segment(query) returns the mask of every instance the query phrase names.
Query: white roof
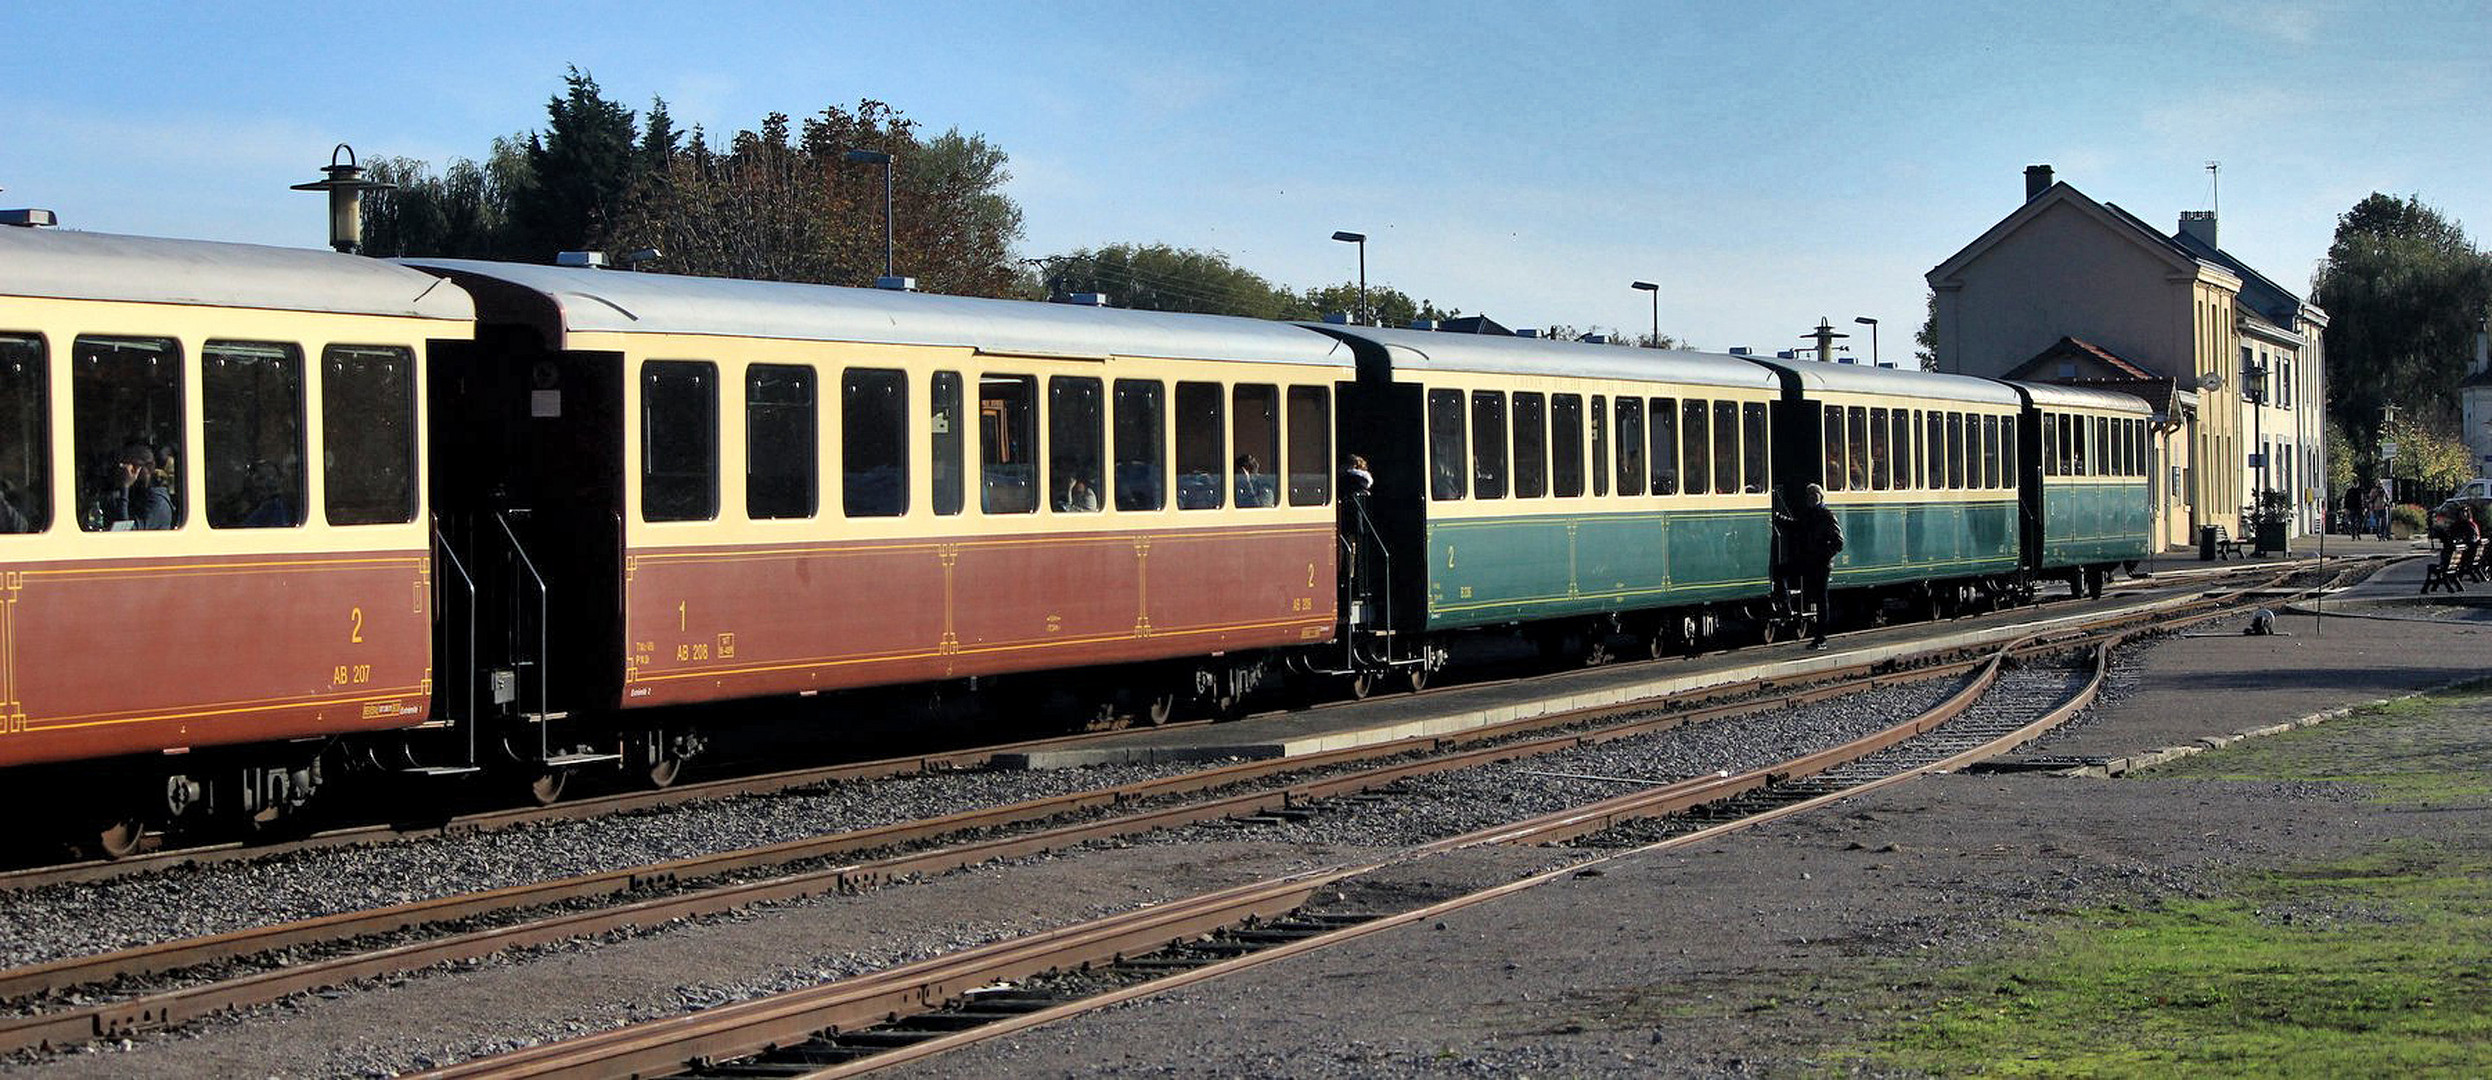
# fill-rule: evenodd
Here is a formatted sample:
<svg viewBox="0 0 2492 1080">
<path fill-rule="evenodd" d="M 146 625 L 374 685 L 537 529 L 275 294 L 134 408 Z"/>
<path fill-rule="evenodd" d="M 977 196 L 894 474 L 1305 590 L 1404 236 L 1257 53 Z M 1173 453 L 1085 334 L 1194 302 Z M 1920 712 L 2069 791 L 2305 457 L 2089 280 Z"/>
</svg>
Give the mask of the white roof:
<svg viewBox="0 0 2492 1080">
<path fill-rule="evenodd" d="M 466 294 L 435 277 L 387 262 L 317 250 L 16 227 L 0 227 L 0 295 L 468 320 L 474 312 Z"/>
</svg>

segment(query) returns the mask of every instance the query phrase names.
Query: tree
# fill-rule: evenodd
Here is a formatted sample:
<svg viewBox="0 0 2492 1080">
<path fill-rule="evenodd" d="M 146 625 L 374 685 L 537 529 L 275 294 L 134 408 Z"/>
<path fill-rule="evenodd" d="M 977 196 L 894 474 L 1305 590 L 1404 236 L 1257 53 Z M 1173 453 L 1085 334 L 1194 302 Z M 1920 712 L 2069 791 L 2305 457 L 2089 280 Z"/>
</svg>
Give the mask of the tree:
<svg viewBox="0 0 2492 1080">
<path fill-rule="evenodd" d="M 1921 371 L 1937 371 L 1935 352 L 1936 337 L 1935 320 L 1935 293 L 1933 289 L 1926 294 L 1925 307 L 1925 319 L 1915 334 L 1915 357 Z"/>
<path fill-rule="evenodd" d="M 2478 322 L 2492 306 L 2492 260 L 2471 246 L 2460 227 L 2415 197 L 2397 198 L 2374 192 L 2341 216 L 2327 257 L 2314 278 L 2313 300 L 2330 314 L 2326 337 L 2330 408 L 2357 442 L 2368 446 L 2378 439 L 2389 405 L 2422 422 L 2453 422 L 2453 389 L 2464 374 Z"/>
<path fill-rule="evenodd" d="M 633 113 L 606 99 L 591 75 L 572 66 L 565 77 L 566 93 L 548 100 L 549 127 L 544 133 L 530 133 L 525 146 L 529 178 L 512 193 L 513 225 L 522 258 L 548 259 L 557 251 L 583 248 L 616 216 L 625 193 L 632 189 L 643 173 Z"/>
<path fill-rule="evenodd" d="M 1460 315 L 1459 309 L 1440 309 L 1427 299 L 1415 300 L 1406 293 L 1390 286 L 1371 284 L 1367 287 L 1365 303 L 1372 324 L 1387 327 L 1405 327 L 1415 320 L 1443 321 Z M 1290 299 L 1279 317 L 1304 321 L 1318 321 L 1331 314 L 1347 312 L 1355 322 L 1361 313 L 1361 287 L 1356 281 L 1308 288 Z"/>
<path fill-rule="evenodd" d="M 484 258 L 506 258 L 516 245 L 511 232 L 510 195 L 528 174 L 520 138 L 495 139 L 493 154 L 482 164 L 463 158 L 453 159 L 440 176 L 434 176 L 423 162 L 401 157 L 377 158 L 371 165 L 371 179 L 395 185 L 394 190 L 368 192 L 364 202 L 365 251 L 376 256 L 430 256 Z"/>
<path fill-rule="evenodd" d="M 1141 310 L 1192 312 L 1270 319 L 1300 317 L 1297 299 L 1262 277 L 1237 266 L 1221 253 L 1153 244 L 1118 243 L 1041 260 L 1040 283 L 1049 296 L 1101 293 L 1111 306 Z"/>
<path fill-rule="evenodd" d="M 2447 490 L 2458 486 L 2474 476 L 2473 456 L 2445 421 L 2401 414 L 2381 427 L 2381 438 L 2399 444 L 2392 469 L 2382 469 L 2383 473 L 2417 481 L 2426 489 Z"/>
</svg>

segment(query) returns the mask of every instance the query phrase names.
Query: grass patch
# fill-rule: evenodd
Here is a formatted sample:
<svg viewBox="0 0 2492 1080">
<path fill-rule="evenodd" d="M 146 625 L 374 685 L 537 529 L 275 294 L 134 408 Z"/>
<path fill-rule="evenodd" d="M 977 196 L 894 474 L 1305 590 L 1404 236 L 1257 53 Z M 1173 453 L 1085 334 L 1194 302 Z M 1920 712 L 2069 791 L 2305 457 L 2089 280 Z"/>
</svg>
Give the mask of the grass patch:
<svg viewBox="0 0 2492 1080">
<path fill-rule="evenodd" d="M 2492 722 L 2492 695 L 2473 692 L 2408 699 L 2362 709 L 2345 717 L 2270 737 L 2248 740 L 2218 752 L 2195 755 L 2152 770 L 2142 779 L 2335 782 L 2361 786 L 2372 801 L 2385 805 L 2415 807 L 2492 803 L 2492 741 L 2482 737 Z"/>
</svg>

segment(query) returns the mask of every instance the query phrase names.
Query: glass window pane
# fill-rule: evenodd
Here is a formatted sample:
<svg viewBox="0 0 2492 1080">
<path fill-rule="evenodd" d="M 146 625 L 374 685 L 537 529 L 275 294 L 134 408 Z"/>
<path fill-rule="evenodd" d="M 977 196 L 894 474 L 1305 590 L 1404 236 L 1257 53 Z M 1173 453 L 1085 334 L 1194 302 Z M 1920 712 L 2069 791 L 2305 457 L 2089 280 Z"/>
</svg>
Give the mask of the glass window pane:
<svg viewBox="0 0 2492 1080">
<path fill-rule="evenodd" d="M 1889 490 L 1891 456 L 1889 436 L 1888 409 L 1872 407 L 1869 411 L 1868 431 L 1870 487 L 1874 490 Z"/>
<path fill-rule="evenodd" d="M 818 442 L 816 374 L 811 366 L 756 364 L 747 367 L 746 392 L 747 517 L 756 520 L 812 518 L 818 509 Z"/>
<path fill-rule="evenodd" d="M 1291 386 L 1287 393 L 1289 441 L 1288 450 L 1289 502 L 1291 506 L 1319 506 L 1330 501 L 1331 465 L 1329 391 L 1321 386 Z"/>
<path fill-rule="evenodd" d="M 1480 499 L 1503 498 L 1506 490 L 1507 450 L 1506 400 L 1503 391 L 1474 391 L 1472 395 L 1472 442 L 1474 470 L 1473 494 Z"/>
<path fill-rule="evenodd" d="M 415 365 L 413 351 L 407 347 L 331 345 L 322 354 L 324 509 L 329 525 L 404 523 L 416 515 Z"/>
<path fill-rule="evenodd" d="M 903 515 L 907 508 L 907 377 L 904 370 L 852 368 L 843 373 L 842 431 L 843 511 L 847 517 L 886 517 Z"/>
<path fill-rule="evenodd" d="M 1175 387 L 1177 499 L 1180 510 L 1209 509 L 1226 506 L 1226 479 L 1230 466 L 1225 450 L 1225 390 L 1217 383 L 1181 382 Z"/>
<path fill-rule="evenodd" d="M 1913 486 L 1912 417 L 1911 411 L 1899 408 L 1892 411 L 1890 427 L 1892 485 L 1895 490 L 1908 490 Z"/>
<path fill-rule="evenodd" d="M 1841 406 L 1825 406 L 1822 416 L 1823 464 L 1823 487 L 1829 492 L 1846 490 L 1847 470 L 1845 464 L 1843 410 Z"/>
<path fill-rule="evenodd" d="M 953 371 L 939 371 L 933 374 L 930 396 L 930 478 L 933 509 L 937 515 L 958 515 L 965 505 L 963 386 L 961 374 Z"/>
<path fill-rule="evenodd" d="M 1766 492 L 1770 483 L 1770 443 L 1767 405 L 1758 401 L 1741 404 L 1743 427 L 1742 445 L 1743 459 L 1743 491 L 1750 494 L 1761 494 Z"/>
<path fill-rule="evenodd" d="M 1644 452 L 1645 428 L 1645 406 L 1642 398 L 1621 396 L 1617 401 L 1616 415 L 1617 469 L 1617 491 L 1622 496 L 1637 496 L 1645 493 L 1647 477 Z"/>
<path fill-rule="evenodd" d="M 2001 486 L 2010 488 L 2017 487 L 2016 467 L 2016 417 L 2001 417 L 2000 434 Z"/>
<path fill-rule="evenodd" d="M 1540 497 L 1545 494 L 1547 440 L 1545 396 L 1541 393 L 1516 391 L 1513 396 L 1514 492 L 1516 498 Z"/>
<path fill-rule="evenodd" d="M 2094 459 L 2097 463 L 2095 475 L 2110 475 L 2110 447 L 2108 417 L 2096 417 L 2093 426 L 2097 453 Z"/>
<path fill-rule="evenodd" d="M 1096 377 L 1053 376 L 1048 381 L 1048 491 L 1052 510 L 1069 513 L 1094 513 L 1101 509 L 1104 410 L 1102 382 Z"/>
<path fill-rule="evenodd" d="M 1652 480 L 1651 491 L 1653 495 L 1673 495 L 1679 492 L 1679 471 L 1678 402 L 1671 398 L 1651 399 L 1649 441 Z"/>
<path fill-rule="evenodd" d="M 1923 450 L 1926 461 L 1924 487 L 1930 490 L 1940 490 L 1945 488 L 1945 427 L 1944 414 L 1937 411 L 1930 411 L 1925 414 L 1926 421 Z"/>
<path fill-rule="evenodd" d="M 303 377 L 299 348 L 291 344 L 210 340 L 202 349 L 203 469 L 208 524 L 215 528 L 295 527 L 303 523 L 305 506 Z"/>
<path fill-rule="evenodd" d="M 1551 466 L 1552 494 L 1559 497 L 1579 497 L 1583 491 L 1583 470 L 1582 451 L 1583 433 L 1582 396 L 1575 394 L 1557 394 L 1552 399 L 1551 434 Z"/>
<path fill-rule="evenodd" d="M 652 522 L 714 519 L 717 514 L 717 381 L 715 364 L 698 361 L 651 361 L 644 363 L 642 382 L 642 519 Z"/>
<path fill-rule="evenodd" d="M 1864 406 L 1850 406 L 1847 411 L 1846 458 L 1846 490 L 1868 490 L 1869 455 L 1867 411 Z"/>
<path fill-rule="evenodd" d="M 1708 411 L 1706 402 L 1699 399 L 1684 399 L 1681 408 L 1681 441 L 1683 469 L 1682 477 L 1687 494 L 1706 494 L 1709 490 L 1710 469 Z"/>
<path fill-rule="evenodd" d="M 1115 463 L 1113 479 L 1115 508 L 1121 511 L 1161 510 L 1166 506 L 1165 475 L 1167 459 L 1164 384 L 1154 379 L 1120 379 L 1115 381 L 1113 414 Z"/>
<path fill-rule="evenodd" d="M 1966 455 L 1964 414 L 1950 411 L 1947 416 L 1948 468 L 1948 485 L 1950 489 L 1961 490 L 1966 487 Z"/>
<path fill-rule="evenodd" d="M 983 374 L 979 378 L 981 512 L 989 514 L 1035 513 L 1038 504 L 1037 443 L 1037 393 L 1035 376 Z"/>
<path fill-rule="evenodd" d="M 1240 384 L 1233 391 L 1232 441 L 1236 456 L 1233 482 L 1235 502 L 1238 507 L 1268 507 L 1277 505 L 1276 484 L 1280 467 L 1280 419 L 1277 387 L 1266 384 Z"/>
<path fill-rule="evenodd" d="M 1591 399 L 1592 460 L 1590 471 L 1595 496 L 1606 495 L 1608 490 L 1608 462 L 1607 397 L 1595 394 Z"/>
<path fill-rule="evenodd" d="M 42 532 L 50 525 L 52 504 L 49 465 L 51 448 L 47 348 L 42 336 L 0 332 L 0 533 Z"/>
<path fill-rule="evenodd" d="M 1430 456 L 1431 498 L 1439 501 L 1461 499 L 1466 493 L 1468 475 L 1464 434 L 1464 403 L 1461 391 L 1448 389 L 1433 389 L 1428 392 L 1428 424 Z"/>
<path fill-rule="evenodd" d="M 1741 490 L 1739 472 L 1741 458 L 1739 450 L 1738 421 L 1738 404 L 1731 401 L 1716 401 L 1713 406 L 1713 490 L 1717 493 L 1735 493 Z"/>
<path fill-rule="evenodd" d="M 1981 487 L 1994 489 L 1999 488 L 2002 475 L 1998 416 L 1985 414 L 1981 419 L 1983 471 Z"/>
<path fill-rule="evenodd" d="M 185 517 L 179 468 L 185 455 L 180 350 L 172 339 L 81 336 L 73 344 L 73 403 L 81 506 L 85 508 L 81 524 L 87 531 L 157 530 L 178 527 Z"/>
</svg>

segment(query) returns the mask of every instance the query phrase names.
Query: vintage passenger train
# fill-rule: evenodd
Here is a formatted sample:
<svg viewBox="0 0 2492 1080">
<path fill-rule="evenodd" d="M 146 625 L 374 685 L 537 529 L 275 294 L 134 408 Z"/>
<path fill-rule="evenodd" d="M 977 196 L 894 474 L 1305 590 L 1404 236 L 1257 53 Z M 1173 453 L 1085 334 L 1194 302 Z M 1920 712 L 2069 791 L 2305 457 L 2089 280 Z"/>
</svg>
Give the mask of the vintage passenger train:
<svg viewBox="0 0 2492 1080">
<path fill-rule="evenodd" d="M 1422 686 L 1460 635 L 1515 631 L 1596 662 L 1625 641 L 1650 654 L 1801 628 L 1775 529 L 1776 509 L 1821 482 L 1850 539 L 1833 572 L 1838 611 L 1939 613 L 2027 596 L 2043 578 L 2085 586 L 2148 552 L 2144 405 L 2122 395 L 1913 372 L 1544 341 L 472 261 L 385 261 L 291 249 L 0 227 L 0 531 L 0 767 L 14 791 L 109 854 L 181 818 L 273 821 L 346 774 L 512 772 L 552 799 L 571 770 L 620 765 L 664 784 L 701 742 L 685 718 L 703 703 L 874 687 L 1034 685 L 1153 723 L 1187 707 L 1227 713 L 1260 689 L 1309 682 L 1362 696 L 1384 681 Z M 810 713 L 836 739 L 838 709 Z"/>
</svg>

